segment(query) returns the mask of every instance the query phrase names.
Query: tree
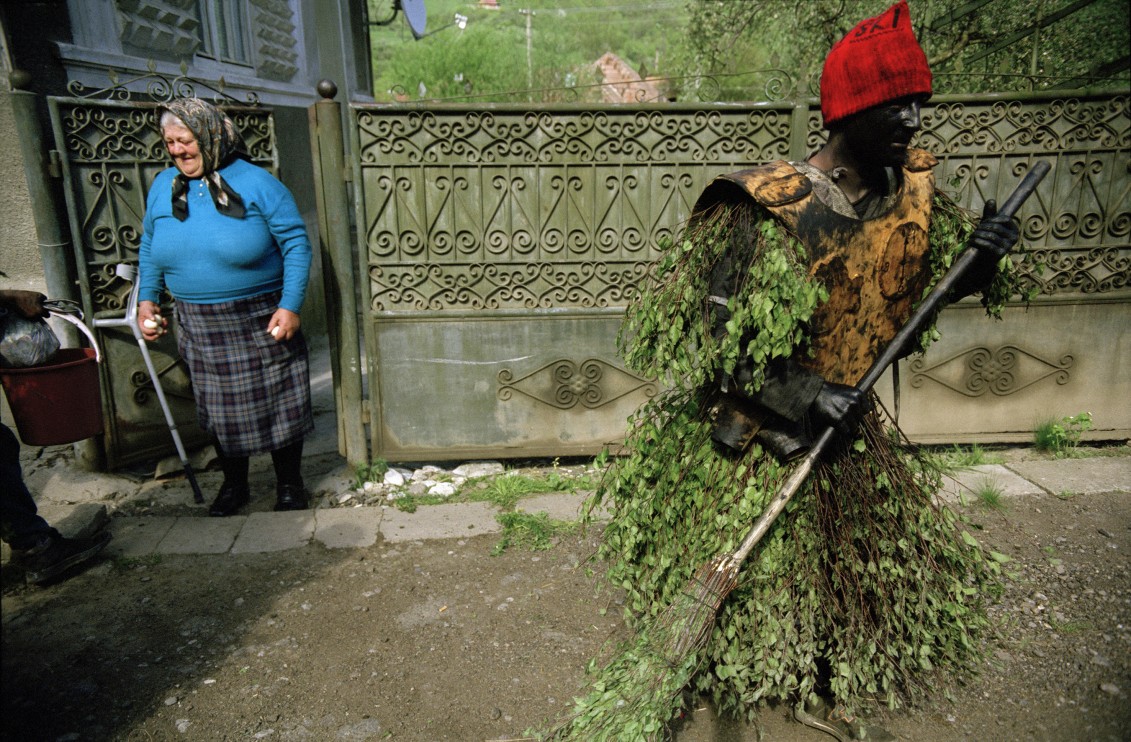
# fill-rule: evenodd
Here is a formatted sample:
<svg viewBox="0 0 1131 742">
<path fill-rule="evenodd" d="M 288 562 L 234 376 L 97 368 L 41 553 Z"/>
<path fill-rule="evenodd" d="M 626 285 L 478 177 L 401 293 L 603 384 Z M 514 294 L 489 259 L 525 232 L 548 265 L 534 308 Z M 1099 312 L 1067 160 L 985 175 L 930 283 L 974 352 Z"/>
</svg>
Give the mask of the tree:
<svg viewBox="0 0 1131 742">
<path fill-rule="evenodd" d="M 1126 0 L 912 0 L 910 5 L 917 34 L 936 76 L 936 92 L 968 92 L 1128 84 L 1129 6 Z M 810 0 L 804 4 L 779 0 L 693 0 L 683 63 L 685 74 L 731 74 L 760 65 L 785 69 L 795 76 L 797 94 L 816 93 L 816 81 L 825 52 L 861 19 L 882 12 L 888 0 Z"/>
</svg>

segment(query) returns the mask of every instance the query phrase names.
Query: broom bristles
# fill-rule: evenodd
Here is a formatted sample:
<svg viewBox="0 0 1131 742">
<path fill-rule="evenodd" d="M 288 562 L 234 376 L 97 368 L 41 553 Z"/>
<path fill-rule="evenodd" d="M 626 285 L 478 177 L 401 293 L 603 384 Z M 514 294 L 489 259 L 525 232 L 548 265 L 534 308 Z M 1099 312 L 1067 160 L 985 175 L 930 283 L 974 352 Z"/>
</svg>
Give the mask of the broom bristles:
<svg viewBox="0 0 1131 742">
<path fill-rule="evenodd" d="M 685 657 L 702 649 L 713 630 L 718 611 L 726 598 L 737 585 L 736 570 L 730 563 L 730 555 L 716 558 L 698 568 L 678 597 L 656 617 L 654 632 L 664 639 L 664 646 L 660 653 L 674 665 L 679 664 Z"/>
<path fill-rule="evenodd" d="M 643 730 L 646 739 L 658 738 L 682 705 L 680 697 L 699 664 L 699 655 L 713 630 L 719 608 L 737 584 L 737 567 L 729 554 L 714 559 L 698 568 L 673 602 L 639 630 L 634 643 L 624 646 L 596 675 L 594 684 L 598 689 L 578 700 L 572 715 L 552 729 L 543 739 L 619 740 L 626 725 Z M 617 690 L 615 697 L 608 693 L 601 676 L 615 677 Z"/>
</svg>

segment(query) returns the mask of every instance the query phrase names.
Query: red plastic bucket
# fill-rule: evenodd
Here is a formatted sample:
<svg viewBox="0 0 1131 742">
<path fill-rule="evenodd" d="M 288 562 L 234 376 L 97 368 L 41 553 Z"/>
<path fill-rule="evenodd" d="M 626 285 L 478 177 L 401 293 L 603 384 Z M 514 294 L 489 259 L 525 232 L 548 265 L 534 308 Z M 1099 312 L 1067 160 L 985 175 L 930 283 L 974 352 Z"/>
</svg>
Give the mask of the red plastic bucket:
<svg viewBox="0 0 1131 742">
<path fill-rule="evenodd" d="M 98 368 L 95 349 L 87 348 L 65 348 L 59 350 L 49 364 L 26 368 L 0 368 L 0 377 L 21 441 L 29 445 L 58 445 L 86 439 L 102 432 L 103 427 Z"/>
</svg>

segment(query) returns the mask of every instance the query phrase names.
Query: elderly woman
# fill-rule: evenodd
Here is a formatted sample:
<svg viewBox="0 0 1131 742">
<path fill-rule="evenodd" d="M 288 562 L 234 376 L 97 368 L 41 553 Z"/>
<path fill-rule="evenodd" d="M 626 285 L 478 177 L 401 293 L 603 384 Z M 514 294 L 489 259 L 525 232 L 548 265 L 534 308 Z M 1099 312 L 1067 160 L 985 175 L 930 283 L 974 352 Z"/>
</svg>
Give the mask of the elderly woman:
<svg viewBox="0 0 1131 742">
<path fill-rule="evenodd" d="M 174 166 L 158 174 L 148 194 L 140 251 L 138 320 L 146 340 L 155 340 L 168 330 L 168 320 L 160 316 L 160 295 L 166 290 L 174 297 L 178 348 L 189 369 L 201 428 L 212 435 L 225 479 L 209 511 L 212 516 L 232 516 L 249 502 L 249 456 L 265 452 L 271 453 L 277 483 L 275 511 L 307 508 L 307 496 L 300 473 L 304 437 L 313 429 L 307 347 L 299 325 L 311 257 L 311 246 L 293 196 L 285 186 L 266 171 L 246 160 L 245 146 L 232 121 L 213 105 L 198 99 L 179 99 L 166 105 L 159 122 L 164 142 Z"/>
</svg>

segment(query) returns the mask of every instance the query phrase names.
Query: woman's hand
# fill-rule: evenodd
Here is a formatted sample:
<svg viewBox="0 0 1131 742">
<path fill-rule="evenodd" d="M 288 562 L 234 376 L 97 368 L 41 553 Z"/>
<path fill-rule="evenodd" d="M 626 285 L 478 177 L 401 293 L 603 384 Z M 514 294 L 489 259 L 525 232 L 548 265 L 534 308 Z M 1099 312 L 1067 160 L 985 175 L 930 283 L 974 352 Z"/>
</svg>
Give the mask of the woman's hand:
<svg viewBox="0 0 1131 742">
<path fill-rule="evenodd" d="M 167 320 L 160 315 L 160 306 L 152 301 L 139 301 L 138 306 L 137 321 L 142 334 L 146 340 L 151 342 L 156 340 L 167 332 Z"/>
<path fill-rule="evenodd" d="M 267 332 L 273 336 L 277 341 L 289 340 L 298 332 L 301 324 L 301 319 L 299 315 L 286 309 L 279 308 L 273 315 L 267 327 Z"/>
</svg>

